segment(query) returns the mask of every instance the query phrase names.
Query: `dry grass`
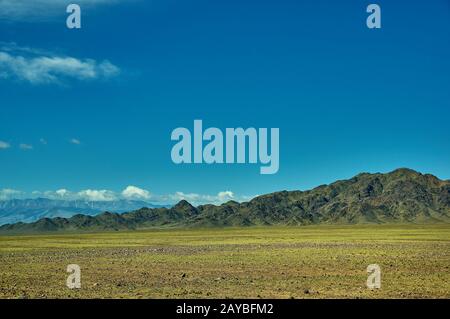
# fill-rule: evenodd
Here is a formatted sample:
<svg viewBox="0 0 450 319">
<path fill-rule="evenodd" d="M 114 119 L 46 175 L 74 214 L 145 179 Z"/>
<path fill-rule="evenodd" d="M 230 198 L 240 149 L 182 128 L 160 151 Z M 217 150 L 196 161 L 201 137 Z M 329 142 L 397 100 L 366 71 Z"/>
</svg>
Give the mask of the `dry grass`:
<svg viewBox="0 0 450 319">
<path fill-rule="evenodd" d="M 180 230 L 155 230 L 132 232 L 81 234 L 68 234 L 0 237 L 0 298 L 7 298 L 450 298 L 450 225 L 390 225 L 281 227 Z M 66 270 L 67 264 L 79 264 L 82 269 L 82 290 L 70 290 L 65 285 L 67 275 Z M 366 288 L 367 266 L 374 263 L 379 264 L 382 270 L 382 289 L 373 291 Z"/>
</svg>

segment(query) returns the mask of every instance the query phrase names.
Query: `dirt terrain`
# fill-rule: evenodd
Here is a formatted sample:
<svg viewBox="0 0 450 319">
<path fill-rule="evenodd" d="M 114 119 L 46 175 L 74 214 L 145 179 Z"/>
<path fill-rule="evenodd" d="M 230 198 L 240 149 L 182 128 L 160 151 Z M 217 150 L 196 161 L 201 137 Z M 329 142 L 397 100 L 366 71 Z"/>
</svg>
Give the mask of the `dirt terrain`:
<svg viewBox="0 0 450 319">
<path fill-rule="evenodd" d="M 0 298 L 7 298 L 450 298 L 450 224 L 434 225 L 376 225 L 240 228 L 197 230 L 154 230 L 131 232 L 118 232 L 0 237 Z M 382 268 L 382 289 L 371 290 L 366 287 L 367 266 L 371 264 L 377 264 Z M 66 269 L 68 264 L 78 264 L 81 268 L 81 289 L 72 290 L 66 287 L 67 274 Z"/>
</svg>

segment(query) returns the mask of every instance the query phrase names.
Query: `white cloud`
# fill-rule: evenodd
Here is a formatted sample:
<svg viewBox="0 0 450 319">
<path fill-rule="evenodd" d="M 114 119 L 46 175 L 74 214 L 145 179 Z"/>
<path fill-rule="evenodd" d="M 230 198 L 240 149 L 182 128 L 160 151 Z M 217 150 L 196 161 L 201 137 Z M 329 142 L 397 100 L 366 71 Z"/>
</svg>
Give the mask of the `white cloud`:
<svg viewBox="0 0 450 319">
<path fill-rule="evenodd" d="M 113 201 L 119 199 L 119 198 L 115 192 L 108 190 L 100 190 L 90 189 L 82 190 L 78 192 L 73 192 L 64 188 L 53 191 L 45 191 L 43 192 L 39 191 L 35 191 L 32 193 L 32 197 L 42 197 L 54 200 L 72 200 L 95 201 Z"/>
<path fill-rule="evenodd" d="M 168 196 L 174 201 L 176 201 L 185 200 L 189 202 L 196 202 L 200 199 L 201 195 L 194 193 L 188 193 L 188 194 L 181 192 L 177 192 L 174 194 Z"/>
<path fill-rule="evenodd" d="M 81 143 L 81 141 L 75 138 L 72 138 L 70 141 L 70 143 L 78 145 L 82 144 Z"/>
<path fill-rule="evenodd" d="M 19 46 L 17 43 L 13 42 L 6 42 L 0 41 L 0 51 L 16 53 L 19 52 L 23 54 L 44 55 L 52 55 L 49 51 L 45 51 L 45 50 L 28 47 L 23 46 Z"/>
<path fill-rule="evenodd" d="M 162 195 L 160 199 L 163 201 L 168 200 L 171 202 L 177 202 L 181 200 L 185 200 L 189 202 L 194 205 L 209 204 L 214 204 L 218 205 L 233 199 L 235 198 L 234 193 L 230 191 L 223 191 L 215 195 L 200 194 L 194 193 L 189 193 L 177 192 L 174 194 L 166 196 Z"/>
<path fill-rule="evenodd" d="M 47 140 L 46 140 L 43 138 L 42 137 L 39 141 L 41 144 L 46 145 L 48 144 Z"/>
<path fill-rule="evenodd" d="M 220 201 L 226 201 L 230 200 L 234 198 L 234 196 L 233 192 L 229 191 L 222 191 L 224 192 L 219 192 L 217 196 Z"/>
<path fill-rule="evenodd" d="M 50 84 L 54 83 L 61 84 L 66 80 L 70 79 L 81 80 L 88 80 L 107 79 L 115 76 L 120 73 L 120 69 L 107 60 L 100 62 L 90 59 L 80 59 L 73 57 L 55 54 L 41 50 L 27 47 L 20 47 L 14 43 L 3 43 L 0 49 L 0 78 L 5 79 L 13 79 L 27 82 L 33 84 Z"/>
<path fill-rule="evenodd" d="M 3 189 L 1 190 L 0 191 L 0 200 L 6 200 L 13 199 L 21 197 L 24 193 L 20 191 L 12 189 Z"/>
<path fill-rule="evenodd" d="M 68 190 L 64 189 L 59 189 L 61 190 L 58 190 L 55 192 L 58 196 L 63 197 L 68 196 L 66 195 L 70 195 L 70 192 Z"/>
<path fill-rule="evenodd" d="M 5 149 L 10 148 L 10 144 L 6 142 L 2 141 L 0 141 L 0 149 Z"/>
<path fill-rule="evenodd" d="M 146 200 L 150 199 L 150 192 L 146 190 L 133 186 L 129 186 L 121 192 L 122 196 L 127 199 L 142 199 Z"/>
<path fill-rule="evenodd" d="M 111 63 L 107 60 L 104 61 L 98 65 L 98 68 L 101 72 L 102 76 L 107 78 L 116 76 L 117 75 L 120 73 L 120 69 L 116 66 Z"/>
<path fill-rule="evenodd" d="M 75 192 L 62 188 L 55 191 L 35 191 L 30 194 L 15 190 L 9 189 L 0 190 L 0 199 L 23 198 L 33 198 L 42 197 L 57 200 L 73 200 L 96 201 L 111 201 L 123 199 L 134 200 L 142 200 L 154 203 L 163 204 L 175 204 L 182 200 L 186 200 L 195 206 L 206 204 L 210 204 L 219 205 L 230 200 L 235 200 L 239 202 L 248 201 L 255 196 L 236 196 L 232 191 L 222 191 L 215 195 L 192 193 L 177 192 L 172 194 L 155 195 L 144 189 L 139 188 L 135 186 L 129 186 L 119 193 L 109 190 L 104 190 L 88 189 Z"/>
<path fill-rule="evenodd" d="M 94 190 L 88 189 L 82 191 L 76 194 L 81 198 L 79 199 L 83 199 L 91 201 L 112 201 L 117 199 L 117 197 L 115 193 L 111 191 L 107 190 Z"/>
<path fill-rule="evenodd" d="M 33 57 L 15 56 L 5 52 L 0 52 L 0 67 L 3 73 L 3 78 L 13 78 L 28 82 L 32 84 L 39 84 L 62 83 L 62 80 L 70 78 L 81 80 L 92 80 L 102 78 L 108 78 L 119 74 L 119 69 L 106 60 L 98 64 L 95 60 L 90 59 L 80 60 L 72 57 L 44 56 Z"/>
<path fill-rule="evenodd" d="M 29 144 L 25 144 L 23 143 L 19 145 L 19 148 L 23 150 L 32 150 L 33 148 L 33 146 Z"/>
</svg>

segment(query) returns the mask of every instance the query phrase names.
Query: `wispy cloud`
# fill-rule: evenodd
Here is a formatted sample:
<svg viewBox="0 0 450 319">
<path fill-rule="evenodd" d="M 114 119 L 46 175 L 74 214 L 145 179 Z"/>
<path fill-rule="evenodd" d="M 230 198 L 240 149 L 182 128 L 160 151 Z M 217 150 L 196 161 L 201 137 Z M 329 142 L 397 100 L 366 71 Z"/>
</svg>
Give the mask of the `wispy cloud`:
<svg viewBox="0 0 450 319">
<path fill-rule="evenodd" d="M 77 195 L 82 199 L 88 200 L 91 201 L 112 201 L 117 199 L 117 195 L 113 192 L 108 190 L 95 190 L 87 189 L 89 190 L 84 190 L 78 193 Z"/>
<path fill-rule="evenodd" d="M 79 139 L 73 138 L 71 140 L 70 138 L 70 142 L 71 144 L 80 145 L 81 143 L 81 141 Z"/>
<path fill-rule="evenodd" d="M 43 138 L 42 137 L 39 141 L 41 144 L 46 145 L 48 144 L 47 140 Z"/>
<path fill-rule="evenodd" d="M 64 188 L 53 191 L 33 191 L 31 198 L 39 197 L 43 197 L 55 200 L 75 200 L 98 201 L 112 201 L 120 199 L 116 193 L 112 191 L 108 190 L 102 190 L 90 189 L 82 190 L 77 192 L 73 192 Z"/>
<path fill-rule="evenodd" d="M 7 200 L 15 198 L 18 198 L 24 195 L 24 192 L 19 191 L 14 189 L 1 189 L 0 192 L 0 200 Z"/>
<path fill-rule="evenodd" d="M 12 21 L 16 21 L 45 20 L 55 17 L 66 15 L 66 6 L 72 2 L 65 0 L 0 0 L 0 18 Z M 91 8 L 100 5 L 113 4 L 126 1 L 128 0 L 78 0 L 75 2 L 83 8 Z"/>
<path fill-rule="evenodd" d="M 2 141 L 0 141 L 0 149 L 6 149 L 10 148 L 10 144 L 6 142 Z"/>
<path fill-rule="evenodd" d="M 73 57 L 53 54 L 36 49 L 25 47 L 20 47 L 13 43 L 11 44 L 3 44 L 0 48 L 0 78 L 5 79 L 13 79 L 28 82 L 32 84 L 46 84 L 57 83 L 61 84 L 66 80 L 72 79 L 79 80 L 88 80 L 107 79 L 115 76 L 120 73 L 120 69 L 107 60 L 99 62 L 93 59 L 80 59 Z"/>
<path fill-rule="evenodd" d="M 0 41 L 0 51 L 15 53 L 27 54 L 40 55 L 52 55 L 52 53 L 48 51 L 42 49 L 29 47 L 25 46 L 19 46 L 17 43 L 13 42 L 6 42 Z"/>
<path fill-rule="evenodd" d="M 191 193 L 177 192 L 174 194 L 168 195 L 169 202 L 177 202 L 181 200 L 185 200 L 191 203 L 196 204 L 220 204 L 227 201 L 235 199 L 234 193 L 230 191 L 219 192 L 217 195 L 208 195 L 195 193 Z M 161 198 L 164 199 L 164 196 Z"/>
<path fill-rule="evenodd" d="M 33 146 L 29 144 L 25 144 L 23 143 L 19 145 L 19 148 L 23 150 L 32 150 L 33 148 Z"/>
</svg>

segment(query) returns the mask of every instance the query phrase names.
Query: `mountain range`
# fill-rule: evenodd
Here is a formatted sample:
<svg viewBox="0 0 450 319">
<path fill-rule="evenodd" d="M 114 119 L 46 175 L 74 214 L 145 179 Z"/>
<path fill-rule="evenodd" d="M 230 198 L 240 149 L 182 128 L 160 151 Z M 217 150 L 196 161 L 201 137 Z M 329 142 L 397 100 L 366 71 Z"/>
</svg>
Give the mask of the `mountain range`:
<svg viewBox="0 0 450 319">
<path fill-rule="evenodd" d="M 94 201 L 72 200 L 55 200 L 44 198 L 38 198 L 34 199 L 16 199 L 0 201 L 0 225 L 21 222 L 31 223 L 43 218 L 49 218 L 60 217 L 69 218 L 77 214 L 83 214 L 93 216 L 106 211 L 117 213 L 122 213 L 138 209 L 144 207 L 154 208 L 163 206 L 154 205 L 144 201 L 132 200 L 125 200 L 125 199 L 110 201 Z"/>
<path fill-rule="evenodd" d="M 422 174 L 413 170 L 402 168 L 386 174 L 378 173 L 363 173 L 347 180 L 338 181 L 328 185 L 323 185 L 308 191 L 283 191 L 260 196 L 248 202 L 241 203 L 230 201 L 221 205 L 203 205 L 196 207 L 184 200 L 169 208 L 142 208 L 122 214 L 107 212 L 94 216 L 78 214 L 69 218 L 44 218 L 32 223 L 19 223 L 0 226 L 1 233 L 26 232 L 124 230 L 131 230 L 155 227 L 214 227 L 237 226 L 273 225 L 347 224 L 366 223 L 409 223 L 450 222 L 450 180 L 441 180 L 431 174 Z"/>
</svg>

